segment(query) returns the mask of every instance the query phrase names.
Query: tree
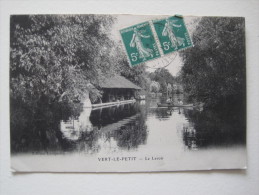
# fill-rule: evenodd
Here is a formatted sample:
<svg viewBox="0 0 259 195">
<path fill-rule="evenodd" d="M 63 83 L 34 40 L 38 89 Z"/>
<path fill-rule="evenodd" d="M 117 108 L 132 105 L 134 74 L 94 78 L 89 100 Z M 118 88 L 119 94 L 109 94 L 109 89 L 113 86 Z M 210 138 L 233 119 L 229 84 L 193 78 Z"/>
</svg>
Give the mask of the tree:
<svg viewBox="0 0 259 195">
<path fill-rule="evenodd" d="M 154 81 L 152 81 L 150 87 L 150 91 L 156 93 L 158 93 L 160 89 L 160 84 L 158 82 Z"/>
<path fill-rule="evenodd" d="M 43 95 L 52 100 L 56 100 L 64 96 L 72 100 L 74 96 L 87 94 L 92 92 L 95 98 L 101 95 L 101 91 L 97 89 L 99 80 L 107 75 L 115 73 L 110 64 L 111 54 L 109 49 L 113 47 L 114 43 L 109 37 L 109 30 L 114 20 L 111 16 L 99 15 L 26 15 L 22 16 L 11 16 L 10 59 L 10 79 L 11 98 L 18 98 L 25 102 L 38 101 Z"/>
<path fill-rule="evenodd" d="M 167 96 L 169 96 L 172 92 L 173 89 L 171 84 L 169 83 L 168 82 L 167 89 Z"/>
<path fill-rule="evenodd" d="M 245 100 L 246 86 L 245 53 L 245 45 L 244 18 L 235 18 L 203 17 L 201 20 L 193 34 L 194 47 L 184 51 L 180 52 L 180 56 L 182 57 L 184 65 L 182 68 L 180 76 L 185 90 L 190 96 L 200 101 L 202 101 L 210 105 L 214 105 L 231 100 L 238 99 L 241 101 Z"/>
<path fill-rule="evenodd" d="M 150 77 L 152 81 L 155 81 L 159 83 L 160 87 L 160 92 L 167 93 L 167 88 L 169 83 L 172 86 L 174 83 L 174 78 L 168 70 L 164 68 L 160 68 L 162 69 L 157 69 L 155 72 L 151 73 L 150 72 Z"/>
</svg>

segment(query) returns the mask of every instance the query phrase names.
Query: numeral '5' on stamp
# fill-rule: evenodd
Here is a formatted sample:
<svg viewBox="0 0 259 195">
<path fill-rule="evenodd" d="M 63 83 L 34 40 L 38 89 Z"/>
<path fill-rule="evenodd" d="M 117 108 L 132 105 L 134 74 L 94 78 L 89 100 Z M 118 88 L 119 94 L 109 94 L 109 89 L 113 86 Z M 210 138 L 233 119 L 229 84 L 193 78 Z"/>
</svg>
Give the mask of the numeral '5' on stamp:
<svg viewBox="0 0 259 195">
<path fill-rule="evenodd" d="M 150 26 L 149 22 L 145 22 L 140 24 L 139 24 L 120 30 L 121 37 L 125 47 L 129 61 L 131 66 L 134 66 L 141 63 L 160 57 L 160 53 L 159 53 L 157 44 L 156 44 L 154 36 Z"/>
<path fill-rule="evenodd" d="M 153 21 L 153 24 L 159 40 L 163 53 L 165 54 L 184 49 L 193 46 L 187 29 L 184 22 L 184 19 L 180 17 L 173 16 L 165 19 L 157 20 Z"/>
</svg>

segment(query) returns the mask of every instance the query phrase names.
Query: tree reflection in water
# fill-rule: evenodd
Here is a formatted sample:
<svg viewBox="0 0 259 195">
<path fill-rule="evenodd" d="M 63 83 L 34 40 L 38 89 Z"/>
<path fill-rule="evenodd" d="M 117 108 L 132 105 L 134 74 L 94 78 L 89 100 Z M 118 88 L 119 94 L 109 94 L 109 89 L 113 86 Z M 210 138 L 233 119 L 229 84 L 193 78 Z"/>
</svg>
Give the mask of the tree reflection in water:
<svg viewBox="0 0 259 195">
<path fill-rule="evenodd" d="M 189 126 L 184 126 L 183 129 L 182 134 L 183 132 L 183 137 L 184 143 L 188 148 L 189 149 L 195 150 L 201 145 L 197 143 L 201 143 L 202 140 L 197 138 L 197 134 L 195 129 L 194 128 L 190 123 Z"/>
<path fill-rule="evenodd" d="M 227 107 L 216 110 L 211 109 L 193 108 L 156 108 L 150 109 L 149 114 L 154 115 L 160 122 L 171 120 L 178 115 L 182 115 L 186 119 L 184 123 L 179 121 L 179 130 L 181 138 L 185 146 L 190 150 L 194 150 L 211 147 L 224 147 L 236 145 L 245 145 L 246 141 L 246 114 L 242 107 L 235 107 L 233 108 Z"/>
<path fill-rule="evenodd" d="M 193 149 L 211 147 L 218 146 L 223 147 L 237 145 L 244 145 L 246 142 L 246 121 L 245 112 L 241 112 L 234 109 L 230 109 L 226 109 L 216 110 L 206 109 L 200 112 L 196 110 L 184 110 L 184 114 L 189 121 L 188 125 L 183 127 L 182 134 L 184 143 L 189 149 Z"/>
<path fill-rule="evenodd" d="M 22 152 L 43 153 L 56 153 L 72 151 L 81 151 L 89 153 L 95 153 L 99 151 L 101 146 L 98 142 L 99 139 L 109 140 L 112 138 L 117 141 L 117 146 L 125 149 L 136 148 L 141 144 L 145 143 L 147 136 L 147 128 L 145 124 L 146 113 L 146 109 L 140 109 L 140 105 L 138 103 L 134 104 L 123 105 L 100 109 L 95 110 L 87 109 L 82 110 L 82 106 L 79 104 L 52 104 L 38 105 L 35 110 L 28 110 L 28 106 L 21 107 L 21 103 L 15 105 L 15 100 L 11 106 L 12 111 L 11 120 L 11 145 L 12 153 Z"/>
<path fill-rule="evenodd" d="M 13 100 L 11 102 L 11 121 L 10 125 L 11 139 L 11 153 L 23 152 L 27 152 L 46 153 L 53 151 L 68 151 L 72 149 L 73 145 L 71 141 L 64 139 L 62 134 L 60 130 L 60 120 L 68 120 L 69 116 L 73 116 L 78 117 L 82 109 L 80 105 L 76 104 L 64 104 L 56 103 L 50 104 L 42 99 L 41 103 L 34 106 L 30 105 L 25 105 L 21 102 Z"/>
<path fill-rule="evenodd" d="M 145 106 L 142 101 L 142 105 L 138 104 L 140 103 L 122 105 L 115 107 L 106 108 L 97 110 L 93 110 L 90 118 L 93 124 L 99 128 L 101 134 L 105 137 L 106 141 L 112 138 L 117 142 L 117 146 L 123 149 L 130 149 L 137 148 L 140 144 L 145 144 L 147 137 L 147 128 L 146 124 L 147 110 Z"/>
<path fill-rule="evenodd" d="M 106 147 L 109 142 L 112 148 L 107 148 L 107 150 L 137 150 L 141 144 L 149 147 L 154 143 L 149 141 L 149 146 L 147 144 L 148 135 L 153 135 L 158 132 L 164 133 L 163 129 L 151 126 L 146 123 L 159 124 L 165 128 L 173 128 L 172 131 L 179 132 L 174 135 L 179 137 L 180 143 L 184 145 L 191 150 L 201 149 L 209 147 L 235 145 L 240 144 L 244 145 L 246 140 L 246 128 L 245 113 L 239 110 L 229 109 L 210 110 L 206 109 L 202 110 L 181 108 L 155 108 L 156 102 L 137 102 L 133 104 L 128 104 L 93 110 L 89 109 L 83 109 L 81 104 L 50 104 L 43 101 L 34 107 L 22 104 L 21 102 L 11 101 L 11 149 L 12 153 L 19 153 L 23 152 L 36 153 L 54 153 L 75 152 L 97 153 Z M 174 125 L 172 127 L 164 124 Z M 169 136 L 164 134 L 160 136 Z"/>
</svg>

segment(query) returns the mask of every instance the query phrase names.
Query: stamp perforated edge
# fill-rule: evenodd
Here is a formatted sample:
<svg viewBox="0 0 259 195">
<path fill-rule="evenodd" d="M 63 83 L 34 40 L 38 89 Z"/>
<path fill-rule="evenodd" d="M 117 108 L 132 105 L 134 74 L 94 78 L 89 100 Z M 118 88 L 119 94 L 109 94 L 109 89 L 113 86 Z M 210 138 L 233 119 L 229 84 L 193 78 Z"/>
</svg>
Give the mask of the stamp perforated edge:
<svg viewBox="0 0 259 195">
<path fill-rule="evenodd" d="M 123 47 L 126 54 L 129 65 L 131 68 L 136 66 L 139 65 L 143 65 L 150 61 L 156 61 L 160 58 L 168 57 L 168 56 L 173 54 L 177 55 L 177 52 L 179 52 L 183 51 L 192 47 L 194 47 L 193 41 L 190 35 L 189 30 L 186 25 L 185 20 L 185 16 L 179 15 L 180 14 L 177 14 L 173 15 L 163 15 L 166 17 L 162 18 L 149 20 L 141 23 L 136 24 L 131 26 L 125 27 L 119 30 L 119 32 Z M 144 23 L 148 23 L 151 29 L 152 34 L 153 32 L 154 39 L 158 49 L 160 56 L 158 56 L 144 62 L 142 62 L 132 65 L 126 49 L 126 47 L 122 37 L 122 33 L 121 31 L 128 28 L 139 25 L 144 24 Z M 158 36 L 155 30 L 155 28 L 153 22 L 158 21 L 164 20 L 172 17 L 178 17 L 183 19 L 183 23 L 191 42 L 191 45 L 184 48 L 179 49 L 175 51 L 170 52 L 165 54 L 162 49 Z"/>
</svg>

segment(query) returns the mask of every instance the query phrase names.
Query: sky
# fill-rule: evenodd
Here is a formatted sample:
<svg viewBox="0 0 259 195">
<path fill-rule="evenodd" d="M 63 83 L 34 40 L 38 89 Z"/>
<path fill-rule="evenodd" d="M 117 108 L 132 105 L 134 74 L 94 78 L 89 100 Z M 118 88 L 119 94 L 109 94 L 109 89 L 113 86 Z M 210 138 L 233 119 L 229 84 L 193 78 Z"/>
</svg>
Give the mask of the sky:
<svg viewBox="0 0 259 195">
<path fill-rule="evenodd" d="M 166 15 L 128 15 L 124 14 L 126 15 L 114 15 L 117 19 L 113 25 L 111 33 L 111 37 L 116 40 L 120 44 L 121 37 L 119 31 L 121 29 L 140 23 L 152 20 L 169 17 Z M 179 72 L 180 71 L 183 64 L 182 60 L 177 51 L 157 59 L 145 62 L 148 68 L 147 70 L 151 72 L 155 71 L 157 67 L 161 67 L 166 66 L 166 67 L 173 76 L 176 76 Z M 192 35 L 199 21 L 199 18 L 191 16 L 186 16 L 185 18 L 184 16 L 185 23 L 190 35 Z"/>
</svg>

